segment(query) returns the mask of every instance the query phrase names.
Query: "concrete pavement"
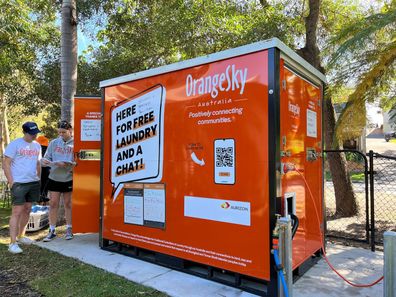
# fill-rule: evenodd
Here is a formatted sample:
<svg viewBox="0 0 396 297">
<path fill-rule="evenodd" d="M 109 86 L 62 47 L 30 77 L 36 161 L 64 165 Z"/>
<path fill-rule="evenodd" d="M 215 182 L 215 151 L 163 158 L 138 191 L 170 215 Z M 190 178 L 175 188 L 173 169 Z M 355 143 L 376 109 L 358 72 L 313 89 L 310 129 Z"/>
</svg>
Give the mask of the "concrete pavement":
<svg viewBox="0 0 396 297">
<path fill-rule="evenodd" d="M 124 277 L 129 280 L 151 287 L 175 297 L 206 297 L 210 296 L 219 297 L 251 297 L 255 295 L 211 281 L 167 268 L 108 251 L 101 250 L 98 245 L 98 234 L 75 235 L 74 240 L 66 241 L 60 238 L 47 243 L 37 241 L 36 245 L 59 253 Z M 370 288 L 355 288 L 348 285 L 329 269 L 325 261 L 321 260 L 294 284 L 294 297 L 308 296 L 323 297 L 342 297 L 346 296 L 383 297 L 383 286 L 382 282 Z M 330 260 L 342 274 L 346 275 L 351 281 L 362 283 L 371 282 L 383 274 L 383 254 L 379 252 L 374 253 L 368 250 L 328 244 L 328 255 Z"/>
</svg>

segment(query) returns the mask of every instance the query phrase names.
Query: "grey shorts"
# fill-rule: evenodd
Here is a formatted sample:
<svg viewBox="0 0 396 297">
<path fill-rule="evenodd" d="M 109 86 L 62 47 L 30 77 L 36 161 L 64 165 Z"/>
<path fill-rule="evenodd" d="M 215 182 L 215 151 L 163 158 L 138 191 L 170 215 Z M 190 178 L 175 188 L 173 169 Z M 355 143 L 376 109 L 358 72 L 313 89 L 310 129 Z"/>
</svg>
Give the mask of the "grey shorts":
<svg viewBox="0 0 396 297">
<path fill-rule="evenodd" d="M 40 183 L 41 182 L 37 181 L 36 182 L 24 183 L 19 183 L 17 182 L 13 183 L 13 185 L 11 189 L 12 199 L 12 205 L 22 205 L 27 202 L 38 202 L 40 199 Z"/>
</svg>

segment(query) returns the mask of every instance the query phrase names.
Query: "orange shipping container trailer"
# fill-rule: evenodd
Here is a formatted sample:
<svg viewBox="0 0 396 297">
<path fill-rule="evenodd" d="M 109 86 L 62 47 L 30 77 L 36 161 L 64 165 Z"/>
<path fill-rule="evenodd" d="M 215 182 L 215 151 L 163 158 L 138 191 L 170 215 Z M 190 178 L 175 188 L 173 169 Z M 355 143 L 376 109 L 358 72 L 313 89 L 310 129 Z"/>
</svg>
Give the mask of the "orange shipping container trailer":
<svg viewBox="0 0 396 297">
<path fill-rule="evenodd" d="M 312 255 L 320 251 L 323 216 L 322 161 L 322 94 L 325 77 L 276 38 L 201 57 L 101 82 L 103 122 L 101 172 L 101 211 L 100 244 L 103 248 L 122 252 L 193 273 L 264 295 L 277 296 L 277 283 L 271 251 L 277 214 L 294 213 L 301 223 L 293 240 L 293 268 L 302 271 L 312 260 Z M 302 172 L 302 176 L 296 171 L 285 173 L 284 169 L 294 167 Z M 313 197 L 309 196 L 309 189 L 313 192 Z M 316 199 L 317 211 L 312 199 Z M 303 176 L 309 187 L 304 184 Z"/>
</svg>

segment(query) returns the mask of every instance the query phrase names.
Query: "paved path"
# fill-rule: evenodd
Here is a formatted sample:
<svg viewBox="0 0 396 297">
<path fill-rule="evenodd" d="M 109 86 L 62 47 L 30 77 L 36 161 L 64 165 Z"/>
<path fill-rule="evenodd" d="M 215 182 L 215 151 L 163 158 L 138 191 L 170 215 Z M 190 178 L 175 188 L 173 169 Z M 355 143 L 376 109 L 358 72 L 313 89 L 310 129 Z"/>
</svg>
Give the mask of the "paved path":
<svg viewBox="0 0 396 297">
<path fill-rule="evenodd" d="M 112 252 L 101 250 L 98 246 L 98 234 L 86 234 L 84 235 L 76 235 L 73 240 L 68 241 L 58 238 L 49 243 L 37 242 L 38 246 L 49 249 L 69 257 L 77 258 L 81 261 L 122 276 L 134 282 L 151 287 L 175 297 L 252 297 L 256 295 L 201 278 Z M 345 297 L 350 296 L 379 297 L 383 296 L 383 282 L 371 288 L 354 288 L 349 286 L 341 280 L 330 270 L 325 262 L 322 260 L 312 268 L 299 280 L 294 285 L 294 297 L 308 296 L 323 297 Z M 373 253 L 367 250 L 336 245 L 328 245 L 328 252 L 331 262 L 339 268 L 340 272 L 346 275 L 355 282 L 371 282 L 382 274 L 383 254 L 379 252 Z"/>
<path fill-rule="evenodd" d="M 366 152 L 368 153 L 370 149 L 377 153 L 384 154 L 382 155 L 396 156 L 396 143 L 390 142 L 386 142 L 384 138 L 382 137 L 380 138 L 366 138 Z"/>
</svg>

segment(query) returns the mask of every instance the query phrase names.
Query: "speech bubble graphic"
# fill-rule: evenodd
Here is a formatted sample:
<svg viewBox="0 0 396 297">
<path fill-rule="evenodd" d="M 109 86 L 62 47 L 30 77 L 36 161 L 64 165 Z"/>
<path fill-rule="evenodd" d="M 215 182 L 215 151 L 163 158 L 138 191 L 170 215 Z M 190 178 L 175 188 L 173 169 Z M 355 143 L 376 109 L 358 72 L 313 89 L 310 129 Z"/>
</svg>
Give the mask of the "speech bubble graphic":
<svg viewBox="0 0 396 297">
<path fill-rule="evenodd" d="M 165 89 L 162 85 L 157 85 L 131 98 L 126 99 L 111 109 L 111 173 L 110 175 L 113 186 L 112 195 L 114 203 L 123 187 L 123 183 L 136 181 L 155 182 L 160 181 L 162 177 L 163 157 L 163 119 L 165 103 Z"/>
</svg>

